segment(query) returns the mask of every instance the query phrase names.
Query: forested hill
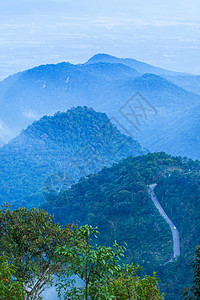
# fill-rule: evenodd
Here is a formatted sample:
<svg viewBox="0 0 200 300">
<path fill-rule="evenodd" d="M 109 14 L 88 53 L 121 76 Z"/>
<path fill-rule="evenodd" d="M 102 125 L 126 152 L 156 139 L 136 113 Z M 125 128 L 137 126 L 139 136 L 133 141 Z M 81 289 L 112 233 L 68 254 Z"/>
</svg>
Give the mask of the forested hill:
<svg viewBox="0 0 200 300">
<path fill-rule="evenodd" d="M 91 224 L 100 228 L 101 233 L 101 243 L 109 244 L 113 240 L 120 242 L 127 241 L 129 248 L 126 259 L 142 265 L 147 273 L 156 270 L 161 279 L 161 285 L 166 294 L 166 299 L 170 300 L 179 299 L 179 293 L 184 287 L 189 285 L 192 279 L 192 272 L 190 272 L 189 263 L 194 251 L 194 247 L 199 243 L 200 229 L 200 162 L 178 157 L 173 157 L 163 153 L 154 153 L 132 158 L 132 156 L 109 168 L 105 168 L 97 174 L 81 180 L 69 190 L 59 194 L 57 197 L 51 196 L 43 207 L 55 215 L 56 219 L 62 223 L 74 222 L 79 221 L 83 224 Z M 180 232 L 181 242 L 181 254 L 177 262 L 165 264 L 171 257 L 172 251 L 172 235 L 168 225 L 162 218 L 153 204 L 147 192 L 147 184 L 158 183 L 155 192 L 164 208 Z"/>
<path fill-rule="evenodd" d="M 153 152 L 164 151 L 172 155 L 181 155 L 193 158 L 199 158 L 198 139 L 194 139 L 193 144 L 188 133 L 190 128 L 194 127 L 193 133 L 198 137 L 198 114 L 195 120 L 191 117 L 194 110 L 198 110 L 200 103 L 200 96 L 184 89 L 185 84 L 181 85 L 180 82 L 189 82 L 189 86 L 194 86 L 198 91 L 199 78 L 193 77 L 181 79 L 183 75 L 178 79 L 175 73 L 171 74 L 169 79 L 164 70 L 133 60 L 125 60 L 103 55 L 97 55 L 85 64 L 73 65 L 69 63 L 63 63 L 39 66 L 8 78 L 0 83 L 0 101 L 1 105 L 0 116 L 0 145 L 5 144 L 11 137 L 15 137 L 21 130 L 44 115 L 52 115 L 58 111 L 65 111 L 74 106 L 88 106 L 98 111 L 105 112 L 113 121 L 117 119 L 129 131 L 134 133 L 134 137 L 146 148 Z M 176 78 L 175 84 L 172 79 Z M 160 74 L 165 74 L 163 78 Z"/>
<path fill-rule="evenodd" d="M 9 143 L 0 149 L 0 203 L 7 201 L 16 203 L 14 205 L 37 206 L 39 202 L 44 201 L 43 197 L 52 188 L 55 192 L 68 187 L 73 183 L 78 181 L 80 177 L 97 172 L 105 166 L 111 166 L 114 162 L 118 162 L 122 159 L 131 155 L 136 156 L 145 152 L 137 142 L 131 138 L 124 135 L 113 125 L 105 114 L 96 112 L 92 109 L 85 107 L 78 107 L 72 109 L 65 113 L 58 113 L 51 117 L 46 116 L 31 125 L 18 136 Z"/>
</svg>

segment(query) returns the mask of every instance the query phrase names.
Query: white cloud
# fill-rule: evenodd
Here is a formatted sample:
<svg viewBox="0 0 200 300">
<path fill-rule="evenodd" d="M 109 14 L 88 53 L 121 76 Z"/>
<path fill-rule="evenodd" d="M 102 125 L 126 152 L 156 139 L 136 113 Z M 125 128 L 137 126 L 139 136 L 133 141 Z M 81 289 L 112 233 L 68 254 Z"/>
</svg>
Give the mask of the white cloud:
<svg viewBox="0 0 200 300">
<path fill-rule="evenodd" d="M 25 111 L 27 112 L 23 112 L 23 115 L 29 119 L 31 120 L 35 120 L 39 119 L 40 116 L 34 112 L 30 111 Z"/>
</svg>

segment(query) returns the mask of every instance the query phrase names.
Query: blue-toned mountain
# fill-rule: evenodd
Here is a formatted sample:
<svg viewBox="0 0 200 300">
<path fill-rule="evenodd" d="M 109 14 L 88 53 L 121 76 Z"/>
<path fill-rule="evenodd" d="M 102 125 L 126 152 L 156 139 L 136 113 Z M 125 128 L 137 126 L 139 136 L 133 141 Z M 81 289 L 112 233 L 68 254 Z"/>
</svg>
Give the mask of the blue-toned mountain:
<svg viewBox="0 0 200 300">
<path fill-rule="evenodd" d="M 28 207 L 37 206 L 43 201 L 46 194 L 50 190 L 56 192 L 69 187 L 76 182 L 82 177 L 92 173 L 96 173 L 105 166 L 111 166 L 113 163 L 118 162 L 122 159 L 131 155 L 136 156 L 146 152 L 135 140 L 121 133 L 111 122 L 105 114 L 96 112 L 92 109 L 85 107 L 78 107 L 70 110 L 65 113 L 58 113 L 51 117 L 45 116 L 31 125 L 18 136 L 5 145 L 0 150 L 0 203 L 6 202 L 13 203 L 17 206 L 22 205 Z"/>
<path fill-rule="evenodd" d="M 67 63 L 60 63 L 56 65 L 43 65 L 10 77 L 0 83 L 0 101 L 1 105 L 0 116 L 0 130 L 1 144 L 5 143 L 9 138 L 14 136 L 23 128 L 25 128 L 35 120 L 39 120 L 45 114 L 51 115 L 58 111 L 65 111 L 70 108 L 79 105 L 93 107 L 93 109 L 107 113 L 108 117 L 116 123 L 119 128 L 124 127 L 134 139 L 138 140 L 142 146 L 152 151 L 164 151 L 176 155 L 184 155 L 195 158 L 200 156 L 198 151 L 195 152 L 195 146 L 190 146 L 189 140 L 185 138 L 180 141 L 177 137 L 185 132 L 187 137 L 187 127 L 184 125 L 193 122 L 191 115 L 186 112 L 189 110 L 194 111 L 200 104 L 200 95 L 191 92 L 186 90 L 172 82 L 174 78 L 182 78 L 189 75 L 184 75 L 163 73 L 159 68 L 154 67 L 141 63 L 144 68 L 140 68 L 135 64 L 123 63 L 132 60 L 120 59 L 106 55 L 98 55 L 91 58 L 88 63 L 80 65 L 74 65 Z M 179 120 L 187 118 L 184 122 L 175 123 Z M 176 147 L 174 148 L 173 140 L 176 140 Z M 156 72 L 157 68 L 160 72 Z"/>
</svg>

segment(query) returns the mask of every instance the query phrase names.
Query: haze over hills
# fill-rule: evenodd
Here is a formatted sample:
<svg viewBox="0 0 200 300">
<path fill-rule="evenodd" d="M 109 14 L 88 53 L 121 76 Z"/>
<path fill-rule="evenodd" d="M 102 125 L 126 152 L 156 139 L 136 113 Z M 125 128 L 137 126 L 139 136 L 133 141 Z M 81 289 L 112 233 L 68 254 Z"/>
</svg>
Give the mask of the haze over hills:
<svg viewBox="0 0 200 300">
<path fill-rule="evenodd" d="M 125 261 L 141 264 L 147 274 L 156 271 L 161 280 L 160 286 L 166 294 L 165 299 L 169 300 L 180 299 L 180 293 L 185 286 L 190 286 L 192 279 L 192 271 L 189 266 L 194 254 L 194 247 L 199 243 L 200 227 L 200 196 L 200 161 L 194 161 L 179 157 L 173 157 L 163 153 L 155 153 L 131 158 L 127 158 L 109 168 L 105 168 L 97 174 L 81 180 L 70 189 L 62 192 L 58 196 L 50 195 L 43 207 L 55 216 L 56 220 L 63 224 L 80 221 L 80 224 L 90 224 L 94 226 L 98 226 L 101 232 L 100 243 L 108 245 L 114 240 L 122 243 L 126 241 L 128 245 Z M 160 215 L 154 205 L 147 191 L 147 186 L 153 183 L 158 183 L 155 192 L 162 206 L 179 231 L 180 235 L 181 254 L 174 263 L 169 263 L 172 253 L 172 235 L 168 225 Z"/>
<path fill-rule="evenodd" d="M 0 83 L 0 101 L 1 105 L 0 118 L 0 127 L 1 145 L 10 139 L 34 121 L 46 114 L 51 115 L 58 111 L 65 111 L 74 106 L 85 105 L 106 113 L 120 128 L 124 127 L 134 139 L 138 140 L 142 146 L 152 151 L 165 151 L 174 155 L 184 155 L 195 158 L 200 158 L 199 151 L 196 151 L 194 145 L 190 147 L 189 139 L 179 141 L 178 136 L 187 132 L 187 125 L 192 123 L 192 113 L 188 114 L 187 110 L 193 110 L 200 105 L 200 96 L 184 89 L 172 82 L 174 77 L 178 83 L 182 82 L 187 83 L 185 79 L 188 75 L 172 74 L 167 71 L 130 59 L 121 59 L 107 55 L 98 54 L 82 65 L 74 65 L 67 63 L 62 63 L 55 65 L 43 65 L 10 77 Z M 185 121 L 176 125 L 176 121 L 186 117 Z M 191 90 L 193 76 L 189 76 L 190 80 L 189 84 Z M 197 76 L 194 76 L 196 89 L 198 80 Z M 176 148 L 172 142 L 176 140 Z M 130 117 L 130 107 L 133 111 Z"/>
<path fill-rule="evenodd" d="M 153 152 L 160 148 L 164 148 L 167 153 L 175 155 L 187 156 L 194 159 L 199 159 L 200 155 L 200 135 L 199 131 L 200 121 L 200 106 L 197 107 L 186 109 L 180 112 L 175 112 L 165 119 L 161 120 L 159 126 L 156 122 L 152 122 L 151 126 L 152 126 L 151 130 L 154 129 L 155 135 L 152 136 L 150 130 L 148 136 L 148 131 L 142 131 L 140 141 L 143 137 L 146 141 L 146 145 Z"/>
<path fill-rule="evenodd" d="M 0 179 L 0 203 L 7 202 L 12 203 L 16 206 L 22 205 L 27 207 L 38 206 L 45 198 L 46 192 L 53 191 L 56 193 L 61 189 L 70 187 L 70 185 L 76 182 L 82 177 L 100 170 L 105 166 L 109 166 L 125 157 L 139 155 L 147 152 L 139 144 L 131 138 L 120 133 L 118 129 L 113 125 L 105 114 L 96 112 L 92 109 L 85 107 L 78 107 L 70 110 L 65 113 L 58 113 L 51 117 L 46 116 L 31 125 L 18 136 L 0 149 L 0 166 L 1 170 Z"/>
<path fill-rule="evenodd" d="M 107 63 L 118 63 L 123 64 L 135 69 L 138 72 L 142 74 L 147 73 L 152 73 L 158 75 L 172 75 L 176 76 L 183 73 L 174 72 L 174 71 L 167 70 L 157 67 L 153 66 L 148 64 L 134 59 L 126 58 L 120 58 L 110 55 L 102 53 L 95 55 L 86 62 L 86 64 L 90 64 L 102 62 Z"/>
<path fill-rule="evenodd" d="M 187 90 L 197 94 L 200 94 L 200 76 L 198 75 L 180 75 L 176 76 L 166 76 L 165 78 L 179 86 L 180 86 Z"/>
<path fill-rule="evenodd" d="M 135 69 L 138 72 L 142 74 L 149 73 L 155 74 L 164 77 L 168 80 L 185 89 L 194 93 L 200 94 L 200 76 L 197 75 L 193 75 L 185 73 L 176 72 L 168 70 L 153 66 L 143 62 L 132 59 L 126 58 L 120 58 L 106 54 L 96 54 L 86 62 L 86 64 L 90 64 L 102 62 L 109 63 L 118 63 L 123 64 Z"/>
<path fill-rule="evenodd" d="M 118 81 L 124 80 L 138 76 L 136 71 L 124 65 L 100 64 L 88 66 L 77 66 L 66 63 L 62 63 L 55 65 L 44 65 L 24 72 L 4 80 L 0 85 L 0 101 L 2 108 L 0 114 L 0 118 L 5 126 L 15 131 L 26 127 L 34 120 L 38 119 L 45 114 L 52 114 L 59 110 L 64 111 L 69 108 L 78 105 L 86 105 L 91 106 L 97 109 L 100 103 L 109 102 L 118 94 L 118 90 L 114 91 L 117 87 Z"/>
</svg>

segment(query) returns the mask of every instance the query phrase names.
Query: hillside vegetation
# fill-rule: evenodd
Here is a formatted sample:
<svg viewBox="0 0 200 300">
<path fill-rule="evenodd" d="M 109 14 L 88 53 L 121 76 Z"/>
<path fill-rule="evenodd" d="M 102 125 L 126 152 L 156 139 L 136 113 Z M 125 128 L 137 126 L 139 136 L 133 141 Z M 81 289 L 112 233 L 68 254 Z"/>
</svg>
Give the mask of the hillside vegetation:
<svg viewBox="0 0 200 300">
<path fill-rule="evenodd" d="M 44 206 L 50 212 L 55 214 L 56 219 L 63 224 L 67 222 L 78 221 L 82 224 L 89 224 L 99 227 L 102 233 L 100 242 L 108 244 L 114 239 L 120 242 L 126 241 L 128 245 L 128 250 L 126 254 L 126 260 L 140 263 L 147 272 L 157 271 L 162 281 L 161 286 L 167 295 L 167 299 L 178 299 L 182 289 L 190 284 L 192 279 L 192 273 L 189 267 L 189 261 L 194 253 L 194 246 L 198 244 L 200 232 L 199 221 L 200 217 L 198 208 L 200 204 L 198 183 L 199 179 L 200 161 L 194 161 L 179 157 L 173 157 L 163 153 L 155 153 L 134 158 L 130 157 L 109 168 L 105 168 L 97 174 L 81 180 L 70 189 L 60 194 L 56 197 L 52 194 Z M 160 215 L 154 206 L 147 192 L 147 185 L 157 182 L 158 186 L 155 191 L 161 203 L 171 219 L 180 231 L 181 241 L 181 255 L 175 263 L 167 263 L 172 256 L 172 235 L 168 225 Z"/>
<path fill-rule="evenodd" d="M 136 156 L 146 152 L 135 140 L 122 134 L 111 122 L 105 114 L 95 112 L 94 110 L 86 107 L 79 107 L 70 110 L 65 113 L 58 113 L 51 117 L 45 116 L 37 122 L 35 122 L 9 143 L 0 149 L 0 203 L 7 202 L 13 203 L 17 206 L 23 205 L 27 207 L 38 206 L 45 198 L 49 191 L 56 193 L 62 189 L 68 188 L 82 177 L 92 173 L 96 173 L 105 166 L 110 166 L 114 163 L 130 155 Z"/>
</svg>

